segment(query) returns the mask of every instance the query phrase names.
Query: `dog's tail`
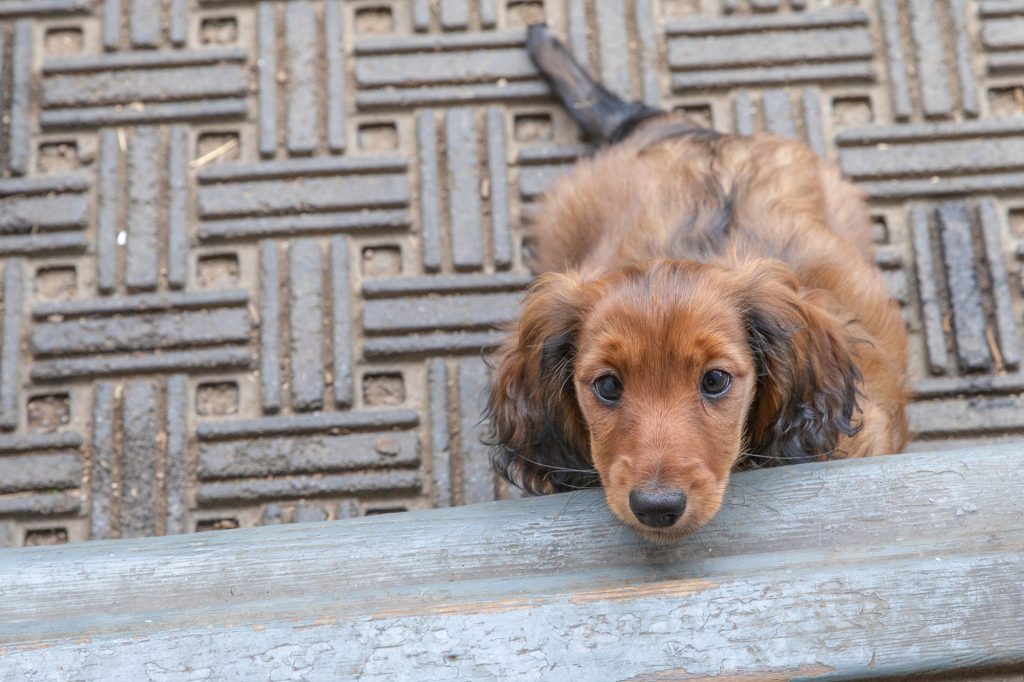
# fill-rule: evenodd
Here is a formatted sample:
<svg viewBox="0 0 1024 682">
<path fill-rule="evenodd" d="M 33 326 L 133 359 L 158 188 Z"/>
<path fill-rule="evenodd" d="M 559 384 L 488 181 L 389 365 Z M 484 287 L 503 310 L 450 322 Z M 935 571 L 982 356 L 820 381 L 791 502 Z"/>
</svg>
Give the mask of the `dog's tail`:
<svg viewBox="0 0 1024 682">
<path fill-rule="evenodd" d="M 591 137 L 605 142 L 614 143 L 628 136 L 638 124 L 647 119 L 666 112 L 638 102 L 627 102 L 598 83 L 579 65 L 560 41 L 554 37 L 544 24 L 531 24 L 527 32 L 527 49 L 534 63 L 578 125 Z"/>
</svg>

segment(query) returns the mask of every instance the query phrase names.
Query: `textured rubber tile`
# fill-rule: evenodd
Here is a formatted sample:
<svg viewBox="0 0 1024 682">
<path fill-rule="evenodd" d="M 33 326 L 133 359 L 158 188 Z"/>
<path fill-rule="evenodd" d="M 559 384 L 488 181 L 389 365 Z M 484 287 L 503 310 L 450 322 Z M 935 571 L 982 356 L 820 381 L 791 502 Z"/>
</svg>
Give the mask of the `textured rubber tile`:
<svg viewBox="0 0 1024 682">
<path fill-rule="evenodd" d="M 1024 375 L 1020 368 L 1024 224 L 1024 3 L 1019 0 L 545 0 L 261 0 L 6 0 L 0 3 L 0 297 L 0 546 L 135 536 L 342 517 L 487 500 L 516 494 L 494 480 L 479 440 L 481 399 L 488 373 L 480 352 L 496 343 L 495 326 L 514 318 L 529 273 L 523 267 L 519 219 L 556 176 L 589 151 L 536 74 L 523 49 L 525 24 L 547 19 L 608 86 L 654 105 L 680 109 L 722 130 L 796 136 L 839 164 L 871 197 L 880 265 L 912 332 L 914 448 L 1024 433 Z"/>
</svg>

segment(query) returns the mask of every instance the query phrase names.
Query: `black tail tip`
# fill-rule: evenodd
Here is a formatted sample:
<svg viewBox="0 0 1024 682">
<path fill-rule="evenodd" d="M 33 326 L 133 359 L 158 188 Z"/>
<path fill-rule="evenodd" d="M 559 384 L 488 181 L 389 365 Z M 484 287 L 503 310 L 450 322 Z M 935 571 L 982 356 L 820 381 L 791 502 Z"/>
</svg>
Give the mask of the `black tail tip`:
<svg viewBox="0 0 1024 682">
<path fill-rule="evenodd" d="M 528 25 L 526 31 L 527 47 L 531 48 L 541 42 L 552 38 L 550 30 L 546 23 L 540 22 L 536 22 Z"/>
<path fill-rule="evenodd" d="M 567 48 L 544 23 L 534 23 L 527 26 L 526 43 L 527 50 L 535 65 L 569 113 L 588 136 L 594 139 L 613 143 L 627 136 L 641 121 L 663 112 L 638 102 L 627 102 L 598 83 L 574 58 Z"/>
<path fill-rule="evenodd" d="M 548 49 L 555 48 L 559 45 L 559 41 L 553 34 L 548 26 L 544 23 L 539 22 L 528 25 L 526 35 L 526 47 L 529 54 L 536 59 L 538 55 Z"/>
</svg>

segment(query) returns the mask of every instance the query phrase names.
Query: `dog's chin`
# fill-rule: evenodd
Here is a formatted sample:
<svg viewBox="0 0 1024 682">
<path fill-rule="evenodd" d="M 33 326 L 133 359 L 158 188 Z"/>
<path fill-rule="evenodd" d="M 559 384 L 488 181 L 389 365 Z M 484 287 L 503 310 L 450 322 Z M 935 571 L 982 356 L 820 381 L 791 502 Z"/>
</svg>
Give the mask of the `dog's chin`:
<svg viewBox="0 0 1024 682">
<path fill-rule="evenodd" d="M 666 545 L 676 542 L 694 533 L 704 524 L 699 521 L 687 522 L 683 519 L 669 528 L 653 528 L 645 526 L 634 521 L 624 521 L 641 539 L 653 544 Z"/>
</svg>

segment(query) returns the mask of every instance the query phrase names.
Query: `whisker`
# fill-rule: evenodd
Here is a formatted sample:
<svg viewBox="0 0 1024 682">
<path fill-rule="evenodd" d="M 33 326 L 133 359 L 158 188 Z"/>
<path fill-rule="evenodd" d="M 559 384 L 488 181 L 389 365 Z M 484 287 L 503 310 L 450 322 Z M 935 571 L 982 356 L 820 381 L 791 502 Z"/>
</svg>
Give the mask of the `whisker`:
<svg viewBox="0 0 1024 682">
<path fill-rule="evenodd" d="M 745 463 L 751 460 L 773 461 L 791 463 L 804 463 L 823 458 L 827 459 L 838 453 L 842 453 L 842 450 L 834 449 L 813 457 L 808 457 L 800 455 L 771 455 L 748 452 L 742 453 L 738 462 Z"/>
<path fill-rule="evenodd" d="M 578 501 L 583 501 L 587 498 L 587 493 L 597 489 L 595 488 L 589 488 L 585 489 L 579 489 L 570 493 L 565 505 L 562 510 L 562 514 L 568 512 L 573 504 Z M 580 509 L 583 512 L 587 512 L 593 510 L 595 506 L 593 502 Z"/>
<path fill-rule="evenodd" d="M 559 481 L 559 485 L 572 489 L 576 491 L 584 491 L 596 489 L 597 486 L 590 484 L 575 485 L 564 481 Z"/>
<path fill-rule="evenodd" d="M 755 488 L 742 481 L 738 480 L 734 477 L 731 477 L 729 483 L 730 487 L 735 486 L 742 489 L 755 490 L 760 494 L 766 494 L 774 499 L 784 505 L 786 503 L 772 491 L 765 488 Z M 764 508 L 777 512 L 779 510 L 764 503 Z"/>
<path fill-rule="evenodd" d="M 535 466 L 546 469 L 549 469 L 555 472 L 591 474 L 595 476 L 595 477 L 599 475 L 595 469 L 576 469 L 546 464 L 532 460 L 529 458 L 517 452 L 515 456 Z"/>
<path fill-rule="evenodd" d="M 724 499 L 721 503 L 721 507 L 736 507 L 748 509 L 765 509 L 773 512 L 778 513 L 780 510 L 764 502 L 759 502 L 756 504 L 748 504 L 734 500 Z"/>
</svg>

